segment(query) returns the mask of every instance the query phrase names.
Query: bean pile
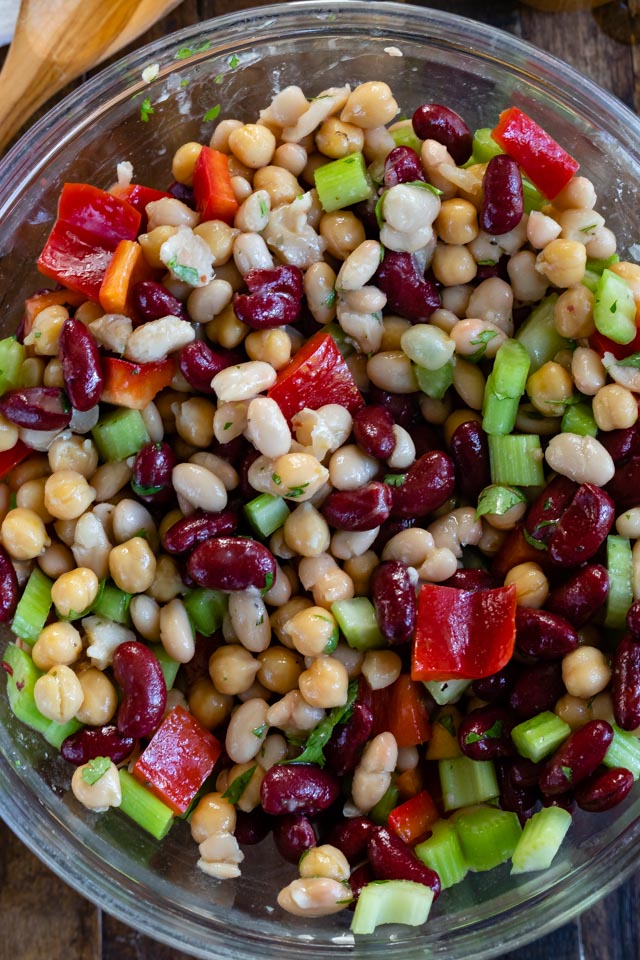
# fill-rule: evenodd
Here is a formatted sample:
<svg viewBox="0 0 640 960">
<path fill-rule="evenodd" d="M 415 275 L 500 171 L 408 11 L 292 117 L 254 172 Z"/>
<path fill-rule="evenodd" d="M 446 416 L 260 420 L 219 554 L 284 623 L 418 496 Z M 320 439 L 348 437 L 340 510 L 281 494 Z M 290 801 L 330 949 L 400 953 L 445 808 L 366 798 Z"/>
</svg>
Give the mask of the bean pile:
<svg viewBox="0 0 640 960">
<path fill-rule="evenodd" d="M 255 122 L 221 119 L 208 146 L 189 141 L 175 152 L 169 190 L 139 192 L 126 162 L 108 196 L 142 213 L 142 226 L 121 241 L 137 260 L 118 310 L 105 296 L 109 266 L 95 296 L 70 283 L 31 298 L 18 340 L 24 347 L 17 378 L 0 398 L 0 458 L 10 456 L 0 487 L 0 621 L 13 621 L 16 645 L 36 669 L 33 695 L 38 723 L 73 726 L 61 742 L 76 800 L 97 812 L 122 805 L 127 771 L 177 813 L 188 809 L 201 869 L 217 879 L 239 877 L 246 847 L 272 834 L 278 850 L 300 873 L 277 897 L 281 908 L 299 916 L 322 916 L 345 909 L 371 879 L 411 880 L 440 892 L 439 874 L 413 851 L 450 813 L 437 765 L 462 758 L 494 764 L 497 790 L 485 796 L 524 823 L 547 805 L 598 812 L 625 799 L 639 771 L 603 761 L 616 733 L 640 727 L 640 379 L 631 336 L 624 349 L 596 326 L 598 282 L 606 268 L 640 306 L 640 266 L 616 257 L 616 238 L 597 211 L 594 184 L 574 174 L 554 196 L 528 202 L 518 162 L 497 147 L 483 159 L 464 120 L 447 107 L 424 103 L 405 121 L 388 85 L 376 81 L 322 92 L 310 100 L 297 86 L 280 91 Z M 422 684 L 411 672 L 420 590 L 427 583 L 470 593 L 510 587 L 515 597 L 515 652 L 499 670 Z M 516 421 L 504 432 L 540 440 L 532 455 L 539 480 L 496 480 L 485 407 L 501 350 L 521 342 L 532 361 L 524 389 L 512 401 Z M 190 796 L 154 782 L 152 761 L 173 723 L 189 726 L 202 769 Z M 361 161 L 366 195 L 331 203 L 314 183 L 328 163 Z M 564 721 L 565 734 L 536 760 L 517 751 L 513 728 L 541 714 Z M 51 583 L 51 608 L 31 635 L 16 607 L 35 570 Z M 223 158 L 228 192 L 204 205 L 196 187 L 204 157 Z M 394 829 L 393 810 L 427 793 L 433 814 L 417 832 Z M 274 523 L 251 524 L 244 507 L 258 498 L 277 512 Z M 111 448 L 105 437 L 122 411 L 137 418 Z M 341 617 L 341 604 L 361 598 L 355 633 Z M 523 334 L 536 309 L 548 318 L 538 341 Z M 216 605 L 204 618 L 194 596 Z M 6 653 L 8 683 L 18 667 Z M 39 266 L 52 277 L 45 250 Z"/>
</svg>

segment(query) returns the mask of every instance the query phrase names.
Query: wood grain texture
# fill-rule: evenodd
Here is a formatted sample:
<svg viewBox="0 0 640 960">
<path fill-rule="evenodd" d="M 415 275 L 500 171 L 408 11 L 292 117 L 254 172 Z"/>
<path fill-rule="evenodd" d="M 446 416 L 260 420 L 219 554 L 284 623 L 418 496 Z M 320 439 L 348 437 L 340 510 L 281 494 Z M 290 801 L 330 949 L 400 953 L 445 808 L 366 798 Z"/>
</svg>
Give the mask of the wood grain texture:
<svg viewBox="0 0 640 960">
<path fill-rule="evenodd" d="M 0 825 L 0 916 L 4 920 L 0 946 L 0 960 L 188 960 L 185 954 L 165 948 L 98 910 L 56 878 L 13 837 L 6 828 Z M 519 36 L 568 61 L 636 110 L 640 108 L 640 0 L 610 3 L 597 10 L 571 14 L 545 14 L 510 0 L 432 0 L 429 6 L 485 21 Z M 570 924 L 524 948 L 503 955 L 503 960 L 640 960 L 638 909 L 640 902 L 640 874 Z M 265 5 L 261 0 L 187 0 L 140 38 L 136 44 L 147 43 L 179 28 L 238 9 Z"/>
</svg>

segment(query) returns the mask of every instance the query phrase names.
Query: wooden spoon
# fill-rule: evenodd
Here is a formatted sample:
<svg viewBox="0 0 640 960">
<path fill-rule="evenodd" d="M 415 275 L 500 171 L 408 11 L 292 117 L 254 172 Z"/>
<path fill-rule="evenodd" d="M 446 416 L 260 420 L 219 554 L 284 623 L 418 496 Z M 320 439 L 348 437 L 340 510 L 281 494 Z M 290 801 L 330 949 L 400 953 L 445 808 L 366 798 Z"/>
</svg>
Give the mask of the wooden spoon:
<svg viewBox="0 0 640 960">
<path fill-rule="evenodd" d="M 4 147 L 38 107 L 72 80 L 134 39 L 180 2 L 180 0 L 22 0 L 14 36 L 0 75 L 0 150 Z"/>
</svg>

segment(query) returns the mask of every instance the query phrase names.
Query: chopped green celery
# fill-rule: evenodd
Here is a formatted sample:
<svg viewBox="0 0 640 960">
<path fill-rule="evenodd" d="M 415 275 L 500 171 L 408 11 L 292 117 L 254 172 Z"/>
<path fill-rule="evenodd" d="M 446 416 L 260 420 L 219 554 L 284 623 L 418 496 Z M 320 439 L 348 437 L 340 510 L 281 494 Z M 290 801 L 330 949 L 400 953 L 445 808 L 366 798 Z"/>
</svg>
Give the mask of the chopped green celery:
<svg viewBox="0 0 640 960">
<path fill-rule="evenodd" d="M 170 808 L 157 798 L 131 775 L 124 768 L 118 770 L 120 780 L 122 799 L 120 809 L 128 816 L 154 837 L 159 840 L 163 839 L 169 831 L 173 823 L 174 815 Z"/>
<path fill-rule="evenodd" d="M 499 145 L 491 136 L 492 128 L 478 128 L 473 135 L 472 148 L 472 155 L 476 163 L 487 163 L 493 157 L 505 153 Z"/>
<path fill-rule="evenodd" d="M 457 830 L 452 820 L 438 820 L 431 827 L 431 836 L 426 840 L 415 847 L 414 852 L 423 863 L 437 873 L 440 879 L 442 889 L 446 889 L 462 881 L 469 870 L 461 845 Z"/>
<path fill-rule="evenodd" d="M 92 613 L 99 616 L 123 625 L 128 626 L 131 622 L 129 611 L 132 595 L 121 590 L 117 586 L 111 582 L 104 583 L 102 591 L 92 608 Z"/>
<path fill-rule="evenodd" d="M 510 434 L 514 427 L 520 398 L 524 392 L 530 365 L 530 357 L 524 346 L 516 340 L 510 338 L 502 344 L 496 354 L 492 371 L 487 378 L 483 407 L 483 428 L 489 435 L 499 435 Z"/>
<path fill-rule="evenodd" d="M 464 694 L 470 686 L 472 682 L 471 680 L 453 678 L 448 680 L 440 681 L 432 681 L 424 682 L 425 687 L 439 706 L 443 706 L 452 703 L 456 703 Z"/>
<path fill-rule="evenodd" d="M 196 588 L 186 593 L 182 600 L 194 630 L 204 636 L 210 636 L 221 628 L 228 604 L 228 596 L 220 591 L 207 588 Z"/>
<path fill-rule="evenodd" d="M 284 499 L 264 492 L 244 505 L 243 511 L 250 525 L 255 533 L 262 538 L 267 538 L 282 526 L 291 513 Z"/>
<path fill-rule="evenodd" d="M 331 335 L 335 342 L 341 355 L 345 359 L 356 352 L 356 347 L 355 343 L 336 322 L 323 326 L 323 332 Z M 337 294 L 333 291 L 329 296 L 335 300 Z"/>
<path fill-rule="evenodd" d="M 378 626 L 373 605 L 367 597 L 356 597 L 351 599 L 336 601 L 331 606 L 331 611 L 349 646 L 362 652 L 373 649 L 377 649 L 387 646 L 386 641 Z"/>
<path fill-rule="evenodd" d="M 137 454 L 141 447 L 150 440 L 140 411 L 135 409 L 119 408 L 102 416 L 92 431 L 92 435 L 101 459 L 108 462 L 125 460 L 130 456 Z"/>
<path fill-rule="evenodd" d="M 2 395 L 10 389 L 14 389 L 20 386 L 21 370 L 22 364 L 26 357 L 26 349 L 22 344 L 17 341 L 15 337 L 10 337 L 0 340 L 0 395 Z"/>
<path fill-rule="evenodd" d="M 581 282 L 591 293 L 595 294 L 598 284 L 600 280 L 601 274 L 590 270 L 586 268 Z"/>
<path fill-rule="evenodd" d="M 314 176 L 315 184 L 320 202 L 325 212 L 330 212 L 347 207 L 371 197 L 373 193 L 373 187 L 366 168 L 366 164 L 362 152 L 355 152 L 323 165 L 315 170 Z"/>
<path fill-rule="evenodd" d="M 488 442 L 490 461 L 491 479 L 493 484 L 503 484 L 520 487 L 537 486 L 544 483 L 544 458 L 539 435 L 531 434 L 489 435 Z"/>
<path fill-rule="evenodd" d="M 173 688 L 177 674 L 181 664 L 168 655 L 162 644 L 150 644 L 149 648 L 155 655 L 159 662 L 165 682 L 167 690 L 171 690 Z"/>
<path fill-rule="evenodd" d="M 602 259 L 587 258 L 586 269 L 594 274 L 601 275 L 604 269 L 608 269 L 613 265 L 621 261 L 618 254 L 614 252 L 610 257 Z"/>
<path fill-rule="evenodd" d="M 535 762 L 539 761 L 552 752 L 571 734 L 571 728 L 561 718 L 551 711 L 545 711 L 529 719 L 522 722 L 514 727 L 511 733 L 512 740 L 519 754 Z"/>
<path fill-rule="evenodd" d="M 634 340 L 638 330 L 635 322 L 636 308 L 632 290 L 623 278 L 605 267 L 596 287 L 593 313 L 596 329 L 605 336 L 620 344 L 627 344 Z"/>
<path fill-rule="evenodd" d="M 399 799 L 399 790 L 392 776 L 391 783 L 379 801 L 370 809 L 368 816 L 374 823 L 381 826 L 386 824 L 390 813 L 398 805 Z"/>
<path fill-rule="evenodd" d="M 628 769 L 637 781 L 640 777 L 640 740 L 633 733 L 621 730 L 614 722 L 612 726 L 614 735 L 603 760 L 604 765 L 611 768 L 620 767 Z"/>
<path fill-rule="evenodd" d="M 605 606 L 605 626 L 614 629 L 624 629 L 626 625 L 626 618 L 629 608 L 633 602 L 633 563 L 631 545 L 628 538 L 610 534 L 607 538 L 606 553 L 606 564 L 609 576 L 609 589 Z"/>
<path fill-rule="evenodd" d="M 410 121 L 405 124 L 399 125 L 393 129 L 388 130 L 396 146 L 408 146 L 420 155 L 423 141 L 418 138 Z"/>
<path fill-rule="evenodd" d="M 523 205 L 525 214 L 529 214 L 533 211 L 539 211 L 544 207 L 547 202 L 546 198 L 542 194 L 526 176 L 522 175 L 523 197 Z"/>
<path fill-rule="evenodd" d="M 516 813 L 490 806 L 478 805 L 457 811 L 453 817 L 463 854 L 471 871 L 483 871 L 492 869 L 511 858 L 522 835 L 522 830 Z"/>
<path fill-rule="evenodd" d="M 572 821 L 571 814 L 560 807 L 550 806 L 541 809 L 527 821 L 512 856 L 512 874 L 517 874 L 546 869 L 550 866 L 562 843 Z"/>
<path fill-rule="evenodd" d="M 561 425 L 561 432 L 577 434 L 578 435 L 595 437 L 598 431 L 598 428 L 594 418 L 591 405 L 585 402 L 579 402 L 579 403 L 568 406 L 564 413 Z"/>
<path fill-rule="evenodd" d="M 516 332 L 515 338 L 526 350 L 530 358 L 530 366 L 529 373 L 534 373 L 545 363 L 551 360 L 560 351 L 569 347 L 571 343 L 559 334 L 555 326 L 554 313 L 558 295 L 552 294 L 544 299 L 532 311 Z"/>
<path fill-rule="evenodd" d="M 439 773 L 445 811 L 454 810 L 491 800 L 499 795 L 499 789 L 494 765 L 492 761 L 475 761 L 463 756 L 439 760 Z"/>
<path fill-rule="evenodd" d="M 453 381 L 454 360 L 450 359 L 443 366 L 436 370 L 430 370 L 413 363 L 414 370 L 418 384 L 420 390 L 432 399 L 438 400 L 443 398 Z"/>
<path fill-rule="evenodd" d="M 11 642 L 5 649 L 2 662 L 7 675 L 7 697 L 11 711 L 22 723 L 41 734 L 51 745 L 59 749 L 63 741 L 70 735 L 80 729 L 84 725 L 79 721 L 74 719 L 64 724 L 57 723 L 43 716 L 36 706 L 34 695 L 35 682 L 44 674 L 34 664 L 29 654 Z"/>
<path fill-rule="evenodd" d="M 12 633 L 31 644 L 35 642 L 46 622 L 52 605 L 51 594 L 52 582 L 36 565 L 31 573 L 16 609 L 12 624 Z"/>
<path fill-rule="evenodd" d="M 370 882 L 363 888 L 357 901 L 351 925 L 351 931 L 357 935 L 372 934 L 378 926 L 395 923 L 419 927 L 427 921 L 435 893 L 424 884 L 406 880 L 384 880 Z M 350 893 L 347 886 L 345 893 L 345 900 L 350 899 Z"/>
</svg>

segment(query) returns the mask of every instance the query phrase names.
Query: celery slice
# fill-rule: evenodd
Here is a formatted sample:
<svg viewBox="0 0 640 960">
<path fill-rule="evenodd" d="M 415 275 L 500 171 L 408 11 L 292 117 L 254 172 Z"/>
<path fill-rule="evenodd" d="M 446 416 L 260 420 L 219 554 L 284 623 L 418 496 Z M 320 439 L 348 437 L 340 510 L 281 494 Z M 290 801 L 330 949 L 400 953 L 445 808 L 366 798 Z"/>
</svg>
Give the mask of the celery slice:
<svg viewBox="0 0 640 960">
<path fill-rule="evenodd" d="M 371 197 L 373 193 L 373 186 L 367 172 L 365 160 L 362 153 L 356 152 L 323 165 L 316 170 L 314 175 L 315 185 L 320 202 L 325 212 L 330 212 L 347 207 Z"/>
<path fill-rule="evenodd" d="M 512 486 L 538 486 L 544 484 L 544 458 L 539 436 L 532 434 L 518 434 L 494 435 L 488 434 L 488 441 L 490 460 L 491 479 L 493 484 Z"/>
<path fill-rule="evenodd" d="M 580 403 L 570 405 L 565 411 L 561 425 L 561 432 L 572 433 L 579 435 L 595 437 L 598 431 L 598 428 L 593 415 L 591 405 L 587 403 L 580 402 Z"/>
<path fill-rule="evenodd" d="M 412 926 L 420 926 L 426 922 L 434 897 L 433 891 L 426 885 L 406 880 L 386 880 L 371 882 L 364 887 L 357 901 L 351 925 L 352 932 L 357 935 L 370 934 L 380 925 L 396 923 Z"/>
<path fill-rule="evenodd" d="M 545 363 L 551 360 L 561 350 L 569 347 L 569 341 L 559 334 L 555 325 L 554 313 L 558 295 L 552 294 L 540 302 L 521 325 L 515 335 L 515 339 L 524 347 L 530 358 L 531 363 L 529 373 L 534 373 Z"/>
<path fill-rule="evenodd" d="M 165 650 L 162 644 L 150 644 L 149 648 L 155 655 L 161 667 L 167 690 L 171 690 L 173 688 L 178 671 L 181 665 L 178 661 L 174 660 Z"/>
<path fill-rule="evenodd" d="M 519 754 L 535 762 L 539 761 L 552 752 L 570 735 L 572 729 L 561 718 L 551 711 L 545 711 L 517 725 L 512 729 L 511 738 Z"/>
<path fill-rule="evenodd" d="M 52 604 L 51 595 L 52 582 L 37 566 L 32 570 L 15 612 L 12 625 L 12 633 L 29 643 L 34 644 L 45 624 Z"/>
<path fill-rule="evenodd" d="M 126 593 L 118 588 L 112 582 L 105 582 L 101 593 L 93 606 L 92 613 L 103 618 L 127 626 L 132 622 L 129 613 L 129 608 L 133 594 Z"/>
<path fill-rule="evenodd" d="M 463 756 L 438 761 L 440 778 L 442 789 L 444 807 L 445 811 L 454 810 L 480 803 L 493 799 L 499 795 L 499 789 L 494 765 L 492 761 L 475 761 Z"/>
<path fill-rule="evenodd" d="M 349 646 L 359 651 L 378 649 L 387 645 L 385 639 L 378 626 L 373 605 L 367 597 L 356 597 L 351 599 L 336 601 L 331 606 L 331 610 Z"/>
<path fill-rule="evenodd" d="M 549 868 L 558 851 L 571 824 L 572 818 L 570 813 L 560 807 L 550 806 L 542 809 L 533 815 L 526 823 L 512 857 L 512 874 L 517 874 Z"/>
<path fill-rule="evenodd" d="M 487 379 L 483 407 L 483 429 L 489 434 L 499 435 L 510 434 L 514 427 L 520 398 L 524 392 L 530 365 L 530 357 L 524 346 L 516 340 L 512 339 L 504 342 L 496 352 L 493 369 Z"/>
<path fill-rule="evenodd" d="M 228 604 L 227 596 L 221 591 L 205 588 L 195 588 L 187 593 L 182 600 L 194 630 L 204 636 L 210 636 L 221 627 Z"/>
<path fill-rule="evenodd" d="M 418 138 L 412 126 L 411 121 L 388 131 L 390 134 L 396 146 L 405 146 L 409 147 L 419 154 L 420 154 L 423 141 Z"/>
<path fill-rule="evenodd" d="M 390 813 L 398 804 L 399 800 L 399 790 L 392 776 L 391 783 L 379 801 L 369 811 L 368 816 L 375 824 L 380 825 L 386 824 Z"/>
<path fill-rule="evenodd" d="M 159 840 L 163 839 L 169 831 L 174 819 L 174 815 L 170 808 L 157 798 L 122 767 L 118 772 L 121 786 L 122 798 L 120 809 L 128 816 L 154 837 Z"/>
<path fill-rule="evenodd" d="M 505 153 L 499 145 L 491 136 L 492 128 L 478 128 L 473 135 L 472 148 L 472 155 L 476 163 L 487 163 L 492 157 Z"/>
<path fill-rule="evenodd" d="M 244 506 L 244 514 L 255 533 L 262 538 L 267 538 L 282 526 L 291 513 L 284 499 L 267 493 L 264 493 L 250 501 Z"/>
<path fill-rule="evenodd" d="M 632 773 L 635 781 L 640 778 L 640 740 L 631 733 L 621 729 L 616 724 L 612 724 L 614 735 L 603 760 L 604 765 L 611 768 L 618 767 L 626 768 Z"/>
<path fill-rule="evenodd" d="M 143 420 L 140 411 L 135 409 L 119 408 L 103 416 L 92 430 L 92 436 L 102 460 L 110 462 L 124 460 L 130 456 L 137 454 L 141 447 L 150 440 Z"/>
<path fill-rule="evenodd" d="M 8 644 L 3 657 L 3 663 L 7 676 L 7 696 L 10 708 L 15 717 L 27 726 L 41 734 L 49 743 L 59 749 L 62 743 L 67 737 L 81 728 L 83 724 L 75 719 L 63 724 L 52 721 L 41 714 L 36 705 L 33 691 L 36 682 L 43 674 L 34 664 L 29 654 L 14 644 Z"/>
<path fill-rule="evenodd" d="M 454 359 L 450 359 L 442 366 L 436 370 L 430 370 L 413 363 L 413 367 L 420 390 L 432 399 L 442 399 L 453 382 Z"/>
<path fill-rule="evenodd" d="M 470 870 L 475 871 L 490 870 L 511 858 L 521 837 L 522 831 L 517 814 L 489 806 L 476 806 L 457 811 L 453 817 L 462 851 Z"/>
<path fill-rule="evenodd" d="M 595 290 L 594 315 L 595 326 L 599 332 L 618 343 L 623 344 L 629 344 L 635 338 L 637 331 L 635 320 L 636 308 L 632 291 L 626 281 L 605 267 L 602 273 Z"/>
<path fill-rule="evenodd" d="M 455 679 L 423 682 L 425 687 L 439 706 L 443 706 L 448 704 L 457 702 L 471 685 L 472 680 L 460 679 Z"/>
<path fill-rule="evenodd" d="M 437 873 L 440 879 L 442 889 L 446 889 L 462 881 L 466 875 L 469 868 L 463 852 L 457 830 L 452 820 L 440 820 L 433 824 L 431 837 L 416 846 L 414 852 L 423 863 Z"/>
<path fill-rule="evenodd" d="M 525 214 L 530 214 L 533 210 L 540 211 L 546 205 L 547 201 L 540 191 L 535 186 L 526 176 L 522 175 L 523 197 L 523 205 Z"/>
<path fill-rule="evenodd" d="M 0 340 L 0 395 L 2 395 L 10 389 L 14 389 L 20 386 L 21 368 L 26 356 L 26 350 L 24 346 L 17 341 L 15 337 L 9 337 L 4 339 Z"/>
<path fill-rule="evenodd" d="M 614 629 L 624 629 L 626 624 L 626 618 L 629 608 L 633 602 L 633 560 L 630 542 L 627 538 L 611 534 L 607 537 L 606 554 L 606 564 L 609 576 L 609 588 L 605 608 L 605 626 Z"/>
</svg>

